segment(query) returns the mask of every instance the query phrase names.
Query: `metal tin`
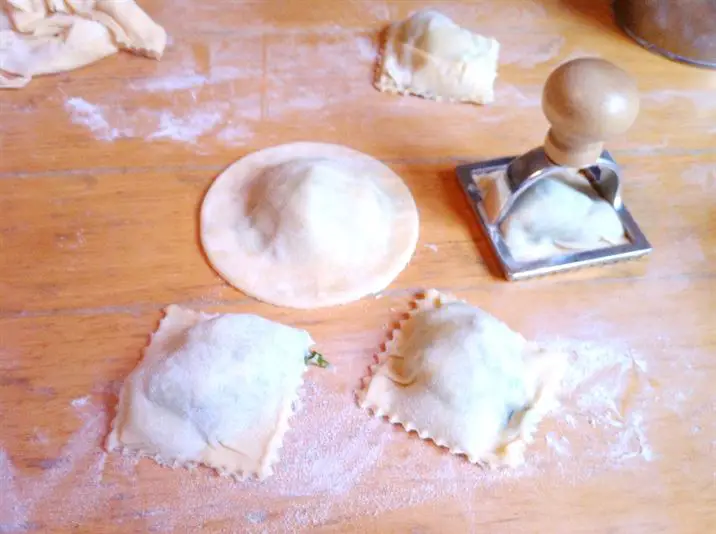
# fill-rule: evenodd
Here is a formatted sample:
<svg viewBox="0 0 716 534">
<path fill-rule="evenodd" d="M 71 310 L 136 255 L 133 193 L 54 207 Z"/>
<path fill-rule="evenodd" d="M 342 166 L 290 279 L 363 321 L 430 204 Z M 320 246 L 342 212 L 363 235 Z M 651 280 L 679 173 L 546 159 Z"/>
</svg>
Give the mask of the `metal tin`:
<svg viewBox="0 0 716 534">
<path fill-rule="evenodd" d="M 666 0 L 615 0 L 613 6 L 617 23 L 628 35 L 644 48 L 673 60 L 701 67 L 716 68 L 716 0 L 688 0 L 684 1 Z"/>
</svg>

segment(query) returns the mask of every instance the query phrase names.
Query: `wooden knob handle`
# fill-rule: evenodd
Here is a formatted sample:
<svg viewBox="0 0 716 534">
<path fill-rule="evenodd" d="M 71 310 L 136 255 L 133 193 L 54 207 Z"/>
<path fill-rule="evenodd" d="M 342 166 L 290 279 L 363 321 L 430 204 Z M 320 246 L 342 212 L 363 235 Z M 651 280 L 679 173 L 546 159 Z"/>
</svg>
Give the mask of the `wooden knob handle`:
<svg viewBox="0 0 716 534">
<path fill-rule="evenodd" d="M 603 144 L 606 139 L 624 133 L 635 121 L 639 108 L 639 96 L 635 81 L 623 70 L 609 62 L 598 58 L 580 58 L 562 64 L 550 74 L 544 87 L 542 102 L 543 111 L 551 126 L 546 138 L 544 148 L 548 157 L 557 164 L 577 168 L 593 165 L 603 150 Z"/>
</svg>

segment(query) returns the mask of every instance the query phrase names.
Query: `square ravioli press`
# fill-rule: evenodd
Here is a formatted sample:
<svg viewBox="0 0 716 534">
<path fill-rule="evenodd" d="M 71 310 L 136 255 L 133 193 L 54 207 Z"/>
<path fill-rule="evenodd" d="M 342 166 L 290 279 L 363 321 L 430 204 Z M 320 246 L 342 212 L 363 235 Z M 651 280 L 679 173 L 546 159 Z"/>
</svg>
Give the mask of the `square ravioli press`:
<svg viewBox="0 0 716 534">
<path fill-rule="evenodd" d="M 505 157 L 456 167 L 457 177 L 508 280 L 518 280 L 556 273 L 577 268 L 599 265 L 641 257 L 651 252 L 651 245 L 621 200 L 621 170 L 609 153 L 603 149 L 604 139 L 624 133 L 633 123 L 639 110 L 639 98 L 635 82 L 628 74 L 611 63 L 597 58 L 580 58 L 562 64 L 550 74 L 544 88 L 542 102 L 543 111 L 551 126 L 543 146 L 531 150 L 520 156 Z M 513 257 L 502 235 L 501 224 L 509 215 L 519 197 L 543 178 L 551 177 L 566 169 L 578 170 L 597 193 L 613 207 L 622 224 L 628 243 L 560 254 L 541 259 L 519 261 Z M 476 177 L 497 172 L 508 194 L 501 202 L 496 213 L 489 214 L 485 206 L 486 194 Z"/>
</svg>

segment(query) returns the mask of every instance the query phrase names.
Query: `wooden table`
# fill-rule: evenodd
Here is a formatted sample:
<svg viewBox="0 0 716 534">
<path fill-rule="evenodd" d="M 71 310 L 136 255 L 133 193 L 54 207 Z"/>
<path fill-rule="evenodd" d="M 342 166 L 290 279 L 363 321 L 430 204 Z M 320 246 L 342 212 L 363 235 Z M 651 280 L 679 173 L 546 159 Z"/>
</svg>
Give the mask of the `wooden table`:
<svg viewBox="0 0 716 534">
<path fill-rule="evenodd" d="M 714 386 L 716 377 L 716 73 L 669 62 L 638 47 L 613 26 L 608 2 L 586 0 L 420 1 L 378 0 L 142 2 L 173 38 L 161 63 L 122 54 L 78 71 L 35 80 L 26 89 L 0 94 L 0 532 L 220 532 L 643 532 L 716 533 Z M 389 324 L 406 309 L 412 294 L 429 287 L 450 291 L 489 311 L 529 338 L 582 344 L 587 358 L 621 351 L 640 363 L 640 408 L 619 407 L 631 420 L 609 431 L 596 420 L 557 415 L 544 423 L 522 469 L 489 474 L 357 409 L 352 396 Z M 380 298 L 369 298 L 345 307 L 299 313 L 258 303 L 226 285 L 206 263 L 197 241 L 197 213 L 204 192 L 222 168 L 253 150 L 300 139 L 345 144 L 381 159 L 407 180 L 421 212 L 421 238 L 413 262 Z M 308 329 L 335 366 L 334 372 L 309 371 L 304 408 L 293 421 L 275 477 L 263 484 L 230 482 L 207 471 L 171 471 L 145 459 L 138 463 L 101 451 L 120 383 L 135 365 L 166 304 L 213 311 L 252 312 Z M 633 73 L 642 92 L 642 111 L 632 131 L 608 145 L 627 173 L 623 197 L 655 248 L 645 260 L 519 283 L 501 281 L 452 172 L 456 164 L 522 152 L 541 143 L 547 127 L 539 106 L 541 85 L 555 65 L 582 54 L 603 56 Z M 465 26 L 498 39 L 503 44 L 496 102 L 488 107 L 442 104 L 378 93 L 371 84 L 378 30 L 424 5 L 433 5 Z"/>
</svg>

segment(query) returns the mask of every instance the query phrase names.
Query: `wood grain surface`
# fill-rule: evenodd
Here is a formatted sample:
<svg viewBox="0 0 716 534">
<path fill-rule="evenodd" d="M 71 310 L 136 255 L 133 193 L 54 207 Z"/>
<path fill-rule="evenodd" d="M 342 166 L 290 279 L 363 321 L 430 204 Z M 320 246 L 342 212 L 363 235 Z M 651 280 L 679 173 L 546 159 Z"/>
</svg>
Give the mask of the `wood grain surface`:
<svg viewBox="0 0 716 534">
<path fill-rule="evenodd" d="M 716 72 L 675 64 L 644 50 L 622 35 L 612 20 L 609 2 L 585 0 L 420 1 L 392 0 L 143 1 L 143 6 L 172 36 L 162 62 L 121 54 L 78 71 L 35 79 L 25 90 L 0 92 L 0 532 L 526 532 L 716 533 L 716 138 Z M 489 474 L 358 410 L 352 396 L 375 351 L 416 292 L 431 287 L 450 291 L 495 315 L 529 338 L 577 340 L 602 346 L 619 346 L 645 363 L 650 389 L 640 414 L 641 452 L 617 463 L 607 452 L 584 468 L 587 451 L 601 450 L 598 430 L 586 425 L 570 432 L 570 455 L 558 459 L 547 443 L 556 423 L 546 420 L 526 460 L 540 471 L 523 476 Z M 298 312 L 257 303 L 224 283 L 206 263 L 197 240 L 197 213 L 204 192 L 218 173 L 237 158 L 262 147 L 299 140 L 343 143 L 381 159 L 403 177 L 415 196 L 421 215 L 421 238 L 413 262 L 381 296 L 332 309 Z M 204 471 L 171 471 L 145 459 L 136 464 L 101 449 L 122 379 L 134 368 L 166 305 L 173 303 L 208 311 L 252 312 L 309 330 L 336 369 L 308 372 L 309 394 L 288 438 L 275 483 L 236 483 Z M 518 283 L 502 281 L 453 174 L 456 164 L 523 152 L 543 142 L 547 124 L 540 110 L 541 87 L 550 71 L 566 59 L 585 55 L 604 57 L 635 75 L 641 94 L 641 112 L 632 130 L 606 144 L 625 169 L 624 200 L 655 248 L 647 259 Z M 430 5 L 468 28 L 498 38 L 502 46 L 495 104 L 488 106 L 451 105 L 380 94 L 371 84 L 379 33 L 386 24 Z M 334 459 L 311 449 L 310 423 L 320 416 L 338 429 Z"/>
</svg>

